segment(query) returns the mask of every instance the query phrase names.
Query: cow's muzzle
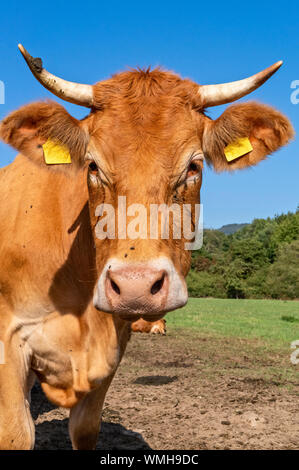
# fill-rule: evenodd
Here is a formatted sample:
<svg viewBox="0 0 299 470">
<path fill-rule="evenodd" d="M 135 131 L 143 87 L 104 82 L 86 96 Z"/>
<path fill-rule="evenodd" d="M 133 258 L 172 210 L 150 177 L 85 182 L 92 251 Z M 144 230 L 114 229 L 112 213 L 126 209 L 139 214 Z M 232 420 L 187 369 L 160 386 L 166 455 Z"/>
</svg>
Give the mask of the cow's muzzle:
<svg viewBox="0 0 299 470">
<path fill-rule="evenodd" d="M 127 263 L 114 259 L 108 261 L 98 282 L 94 297 L 94 304 L 96 308 L 103 311 L 120 315 L 123 319 L 134 322 L 137 318 L 142 317 L 149 321 L 154 321 L 159 319 L 167 312 L 183 306 L 187 301 L 187 290 L 185 282 L 178 274 L 174 268 L 173 263 L 166 258 L 160 258 L 146 263 Z"/>
</svg>

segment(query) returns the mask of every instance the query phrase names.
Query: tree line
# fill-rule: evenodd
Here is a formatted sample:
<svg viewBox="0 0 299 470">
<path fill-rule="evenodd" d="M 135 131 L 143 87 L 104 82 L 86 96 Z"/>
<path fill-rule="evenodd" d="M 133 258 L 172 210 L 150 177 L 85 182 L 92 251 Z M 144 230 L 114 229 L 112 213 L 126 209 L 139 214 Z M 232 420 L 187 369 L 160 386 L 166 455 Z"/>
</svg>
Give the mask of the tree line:
<svg viewBox="0 0 299 470">
<path fill-rule="evenodd" d="M 261 219 L 256 219 L 251 223 L 232 234 L 227 235 L 218 230 L 204 230 L 203 246 L 200 250 L 192 252 L 192 258 L 191 269 L 187 278 L 188 287 L 190 296 L 197 297 L 246 298 L 299 299 L 299 205 L 296 212 L 278 215 L 273 218 Z"/>
</svg>

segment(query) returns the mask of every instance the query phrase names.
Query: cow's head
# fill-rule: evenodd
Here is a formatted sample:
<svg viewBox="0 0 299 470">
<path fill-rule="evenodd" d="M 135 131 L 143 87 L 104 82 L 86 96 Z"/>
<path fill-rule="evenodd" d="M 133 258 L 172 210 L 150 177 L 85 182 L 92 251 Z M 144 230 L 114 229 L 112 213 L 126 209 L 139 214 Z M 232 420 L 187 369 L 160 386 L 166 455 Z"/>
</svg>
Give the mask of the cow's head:
<svg viewBox="0 0 299 470">
<path fill-rule="evenodd" d="M 135 225 L 136 238 L 118 230 L 120 205 L 125 201 L 127 210 L 130 206 L 126 225 L 140 213 L 140 208 L 132 204 L 141 204 L 150 215 L 150 205 L 190 204 L 194 224 L 194 205 L 198 203 L 204 162 L 218 171 L 239 169 L 255 165 L 269 154 L 286 144 L 293 135 L 293 129 L 287 118 L 273 108 L 253 102 L 229 106 L 215 122 L 206 116 L 205 108 L 235 101 L 259 87 L 281 66 L 280 62 L 247 79 L 227 84 L 200 86 L 189 80 L 183 80 L 175 74 L 159 70 L 136 70 L 125 72 L 92 86 L 67 82 L 48 73 L 43 67 L 40 59 L 34 59 L 20 46 L 21 51 L 35 77 L 49 90 L 64 100 L 91 108 L 91 112 L 85 120 L 79 121 L 70 116 L 64 108 L 53 102 L 31 104 L 13 113 L 2 122 L 0 131 L 2 139 L 39 164 L 45 165 L 42 145 L 50 139 L 67 148 L 71 155 L 73 165 L 62 165 L 64 171 L 75 171 L 86 168 L 88 185 L 91 223 L 94 230 L 101 220 L 101 203 L 110 204 L 115 210 L 115 239 L 112 232 L 107 239 L 95 235 L 97 259 L 98 279 L 94 292 L 94 304 L 98 309 L 119 314 L 122 318 L 133 320 L 141 316 L 152 321 L 169 311 L 185 305 L 187 298 L 185 278 L 190 266 L 190 252 L 185 249 L 184 235 L 175 238 L 170 227 L 168 240 L 162 237 L 162 217 L 158 216 L 158 237 L 150 237 L 150 219 L 145 230 Z M 249 138 L 253 150 L 229 163 L 224 154 L 224 147 L 243 137 Z M 110 226 L 112 215 L 108 214 L 106 226 Z M 102 215 L 107 216 L 107 210 Z"/>
</svg>

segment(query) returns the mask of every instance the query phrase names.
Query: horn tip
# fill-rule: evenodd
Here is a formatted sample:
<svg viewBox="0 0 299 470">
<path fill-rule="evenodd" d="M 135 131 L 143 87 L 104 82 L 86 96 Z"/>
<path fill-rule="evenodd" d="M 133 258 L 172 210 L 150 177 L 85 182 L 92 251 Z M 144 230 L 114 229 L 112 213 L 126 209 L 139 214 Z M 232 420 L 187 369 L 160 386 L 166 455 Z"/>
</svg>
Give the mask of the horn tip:
<svg viewBox="0 0 299 470">
<path fill-rule="evenodd" d="M 27 52 L 26 51 L 22 44 L 21 45 L 19 42 L 18 47 L 20 51 L 23 55 Z"/>
<path fill-rule="evenodd" d="M 25 59 L 26 60 L 28 60 L 30 58 L 30 54 L 28 52 L 24 47 L 22 44 L 18 44 L 18 47 L 21 53 Z"/>
<path fill-rule="evenodd" d="M 276 69 L 280 68 L 282 66 L 283 62 L 284 61 L 281 60 L 277 61 L 274 65 Z"/>
<path fill-rule="evenodd" d="M 18 47 L 28 65 L 31 70 L 34 74 L 42 72 L 43 68 L 42 60 L 39 58 L 33 58 L 23 46 L 22 44 L 18 44 Z"/>
</svg>

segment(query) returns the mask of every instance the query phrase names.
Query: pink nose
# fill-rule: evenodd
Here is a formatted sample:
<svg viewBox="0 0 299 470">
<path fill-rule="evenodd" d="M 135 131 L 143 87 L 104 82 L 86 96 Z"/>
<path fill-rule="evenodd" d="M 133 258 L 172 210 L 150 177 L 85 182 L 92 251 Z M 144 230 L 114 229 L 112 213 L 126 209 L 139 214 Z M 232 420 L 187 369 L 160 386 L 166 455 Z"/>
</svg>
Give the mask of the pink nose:
<svg viewBox="0 0 299 470">
<path fill-rule="evenodd" d="M 160 269 L 131 267 L 127 266 L 116 270 L 108 270 L 105 283 L 106 297 L 113 311 L 126 314 L 150 314 L 161 313 L 165 308 L 168 293 L 169 281 L 169 277 L 166 270 Z"/>
</svg>

